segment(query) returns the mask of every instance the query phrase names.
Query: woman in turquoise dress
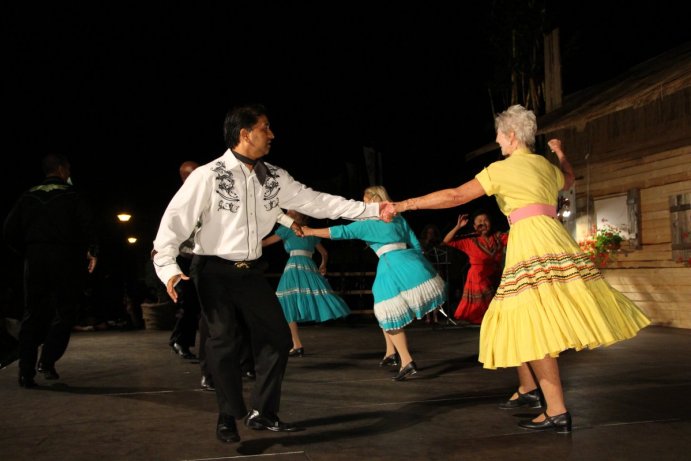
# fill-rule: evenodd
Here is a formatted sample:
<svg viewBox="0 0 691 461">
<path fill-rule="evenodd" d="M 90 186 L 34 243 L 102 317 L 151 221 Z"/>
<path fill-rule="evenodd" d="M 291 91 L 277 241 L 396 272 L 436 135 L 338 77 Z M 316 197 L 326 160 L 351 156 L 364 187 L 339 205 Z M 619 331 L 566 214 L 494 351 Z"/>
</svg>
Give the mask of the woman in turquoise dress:
<svg viewBox="0 0 691 461">
<path fill-rule="evenodd" d="M 568 190 L 574 182 L 574 173 L 558 139 L 552 139 L 547 143 L 558 159 L 558 166 L 533 151 L 537 126 L 535 113 L 515 104 L 495 117 L 496 140 L 505 159 L 492 163 L 469 181 L 456 188 L 446 189 L 396 203 L 381 204 L 383 219 L 407 210 L 448 208 L 461 205 L 486 194 L 495 196 L 500 209 L 509 219 L 511 226 L 507 245 L 506 260 L 499 287 L 483 319 L 480 334 L 479 359 L 485 368 L 518 367 L 519 389 L 499 408 L 512 409 L 524 406 L 541 409 L 543 397 L 547 405 L 543 413 L 534 418 L 520 421 L 518 426 L 534 430 L 555 430 L 560 433 L 571 433 L 572 420 L 565 403 L 557 358 L 561 352 L 570 349 L 578 350 L 608 345 L 634 337 L 639 330 L 650 324 L 649 318 L 631 301 L 608 284 L 602 275 L 556 217 L 556 204 L 559 190 Z"/>
<path fill-rule="evenodd" d="M 293 347 L 288 355 L 302 357 L 304 353 L 304 348 L 299 335 L 298 323 L 310 321 L 321 323 L 330 320 L 345 317 L 350 314 L 350 310 L 345 301 L 333 291 L 328 281 L 325 277 L 328 258 L 328 253 L 317 237 L 299 237 L 289 228 L 279 226 L 274 234 L 264 239 L 261 245 L 266 246 L 283 241 L 285 250 L 290 255 L 278 284 L 276 294 L 281 305 L 290 329 L 293 343 Z M 295 223 L 303 227 L 307 222 L 307 217 L 294 210 L 288 210 L 287 215 L 294 219 Z M 321 262 L 318 268 L 312 257 L 315 249 L 321 254 Z"/>
<path fill-rule="evenodd" d="M 303 234 L 336 240 L 357 239 L 364 240 L 379 257 L 375 279 L 372 288 L 374 300 L 374 313 L 383 331 L 387 346 L 387 351 L 380 365 L 399 364 L 400 368 L 394 380 L 401 381 L 417 373 L 417 367 L 408 349 L 404 327 L 416 319 L 421 319 L 428 313 L 440 307 L 445 301 L 445 283 L 423 254 L 420 243 L 404 218 L 398 215 L 389 223 L 378 220 L 357 221 L 346 225 L 340 225 L 319 229 L 315 229 L 303 226 Z M 363 201 L 367 203 L 374 202 L 391 201 L 383 186 L 372 186 L 365 190 Z"/>
</svg>

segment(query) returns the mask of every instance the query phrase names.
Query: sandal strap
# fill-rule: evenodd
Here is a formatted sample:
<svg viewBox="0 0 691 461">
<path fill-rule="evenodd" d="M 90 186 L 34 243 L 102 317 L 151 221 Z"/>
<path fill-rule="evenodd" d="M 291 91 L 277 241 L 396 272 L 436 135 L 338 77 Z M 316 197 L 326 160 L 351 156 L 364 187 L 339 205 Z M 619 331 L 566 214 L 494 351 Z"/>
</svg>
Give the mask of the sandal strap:
<svg viewBox="0 0 691 461">
<path fill-rule="evenodd" d="M 525 395 L 529 395 L 533 392 L 537 390 L 539 388 L 536 388 L 532 390 L 527 392 L 524 394 L 520 392 L 521 391 L 517 389 L 517 391 L 516 391 L 519 397 L 520 399 L 520 397 Z"/>
</svg>

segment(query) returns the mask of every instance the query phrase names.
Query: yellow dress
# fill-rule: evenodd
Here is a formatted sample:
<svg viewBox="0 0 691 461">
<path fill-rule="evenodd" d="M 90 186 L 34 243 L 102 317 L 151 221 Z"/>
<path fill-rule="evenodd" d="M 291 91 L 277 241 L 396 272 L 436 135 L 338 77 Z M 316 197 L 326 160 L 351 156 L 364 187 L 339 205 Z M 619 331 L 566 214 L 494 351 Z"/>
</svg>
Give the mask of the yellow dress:
<svg viewBox="0 0 691 461">
<path fill-rule="evenodd" d="M 485 368 L 510 367 L 549 356 L 557 357 L 563 350 L 593 348 L 633 337 L 641 329 L 650 324 L 649 318 L 631 301 L 608 284 L 598 270 L 558 220 L 545 216 L 533 216 L 521 220 L 511 226 L 507 245 L 506 262 L 499 287 L 483 319 L 480 334 L 479 359 Z M 556 204 L 557 196 L 565 181 L 562 172 L 545 158 L 526 149 L 518 149 L 506 159 L 491 164 L 476 176 L 487 195 L 494 195 L 501 211 L 507 216 L 513 211 L 531 204 Z"/>
</svg>

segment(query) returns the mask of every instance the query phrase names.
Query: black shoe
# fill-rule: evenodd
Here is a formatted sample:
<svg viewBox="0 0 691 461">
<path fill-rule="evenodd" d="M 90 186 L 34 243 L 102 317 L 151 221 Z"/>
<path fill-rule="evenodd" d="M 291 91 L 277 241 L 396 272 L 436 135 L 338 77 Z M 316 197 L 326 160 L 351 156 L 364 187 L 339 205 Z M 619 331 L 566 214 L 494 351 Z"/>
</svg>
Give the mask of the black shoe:
<svg viewBox="0 0 691 461">
<path fill-rule="evenodd" d="M 301 348 L 293 349 L 290 350 L 288 355 L 290 356 L 288 357 L 303 357 L 304 353 L 304 349 L 302 346 Z"/>
<path fill-rule="evenodd" d="M 302 429 L 293 424 L 280 421 L 277 416 L 268 416 L 262 415 L 256 410 L 251 410 L 246 417 L 244 422 L 247 427 L 256 430 L 261 430 L 266 429 L 275 432 L 294 432 L 302 430 Z"/>
<path fill-rule="evenodd" d="M 379 365 L 380 367 L 389 366 L 400 366 L 400 358 L 397 352 L 386 357 L 380 361 Z"/>
<path fill-rule="evenodd" d="M 256 379 L 256 375 L 254 371 L 246 371 L 242 373 L 242 377 L 250 380 L 254 380 Z"/>
<path fill-rule="evenodd" d="M 31 377 L 20 375 L 18 380 L 19 386 L 28 389 L 38 387 L 38 385 L 35 381 L 33 377 Z"/>
<path fill-rule="evenodd" d="M 517 390 L 518 398 L 512 400 L 510 399 L 500 404 L 498 408 L 510 410 L 525 406 L 529 408 L 543 408 L 543 397 L 540 389 L 537 388 L 532 391 L 524 394 Z"/>
<path fill-rule="evenodd" d="M 416 363 L 412 361 L 399 371 L 397 375 L 392 378 L 393 380 L 398 381 L 403 381 L 408 377 L 413 375 L 417 373 Z"/>
<path fill-rule="evenodd" d="M 187 346 L 184 346 L 176 342 L 171 344 L 171 348 L 181 357 L 184 359 L 189 360 L 193 360 L 197 358 L 189 349 Z"/>
<path fill-rule="evenodd" d="M 216 431 L 216 435 L 219 440 L 225 443 L 234 443 L 240 441 L 240 437 L 237 430 L 235 419 L 231 416 L 219 414 Z"/>
<path fill-rule="evenodd" d="M 39 363 L 37 370 L 38 372 L 42 373 L 47 380 L 58 380 L 60 377 L 56 370 L 54 365 L 49 366 L 44 364 Z"/>
<path fill-rule="evenodd" d="M 568 412 L 553 416 L 548 416 L 545 411 L 545 420 L 541 422 L 534 422 L 531 420 L 524 420 L 519 422 L 519 426 L 526 429 L 537 430 L 549 430 L 554 429 L 557 433 L 566 434 L 570 433 L 572 430 L 572 421 L 570 413 Z"/>
<path fill-rule="evenodd" d="M 201 388 L 206 391 L 215 391 L 215 389 L 212 378 L 211 376 L 203 376 L 201 380 Z"/>
</svg>

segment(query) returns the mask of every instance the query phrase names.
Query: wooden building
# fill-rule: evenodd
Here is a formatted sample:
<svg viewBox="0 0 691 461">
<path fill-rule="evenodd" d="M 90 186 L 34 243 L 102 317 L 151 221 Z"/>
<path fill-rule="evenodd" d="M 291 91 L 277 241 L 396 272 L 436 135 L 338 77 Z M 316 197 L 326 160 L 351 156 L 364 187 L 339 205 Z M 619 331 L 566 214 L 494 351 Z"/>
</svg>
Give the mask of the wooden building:
<svg viewBox="0 0 691 461">
<path fill-rule="evenodd" d="M 602 213 L 619 211 L 619 220 L 611 223 L 629 232 L 628 238 L 603 271 L 608 282 L 635 302 L 649 314 L 655 324 L 691 329 L 691 172 L 691 42 L 638 65 L 613 80 L 565 97 L 562 106 L 539 119 L 539 145 L 552 138 L 560 138 L 576 175 L 575 187 L 565 195 L 570 198 L 572 215 L 564 221 L 574 237 L 580 241 L 605 218 Z M 476 156 L 483 152 L 477 151 L 469 156 Z"/>
</svg>

